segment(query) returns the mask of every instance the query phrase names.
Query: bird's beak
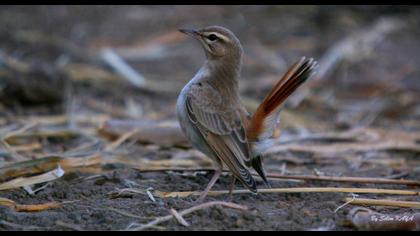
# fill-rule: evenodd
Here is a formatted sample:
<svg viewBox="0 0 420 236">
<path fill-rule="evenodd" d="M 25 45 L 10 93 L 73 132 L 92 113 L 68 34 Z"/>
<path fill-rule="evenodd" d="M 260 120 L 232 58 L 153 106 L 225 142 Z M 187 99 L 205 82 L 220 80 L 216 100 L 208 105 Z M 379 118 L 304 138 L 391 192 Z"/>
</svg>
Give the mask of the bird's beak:
<svg viewBox="0 0 420 236">
<path fill-rule="evenodd" d="M 183 33 L 193 37 L 196 38 L 200 35 L 198 31 L 194 29 L 179 29 L 179 31 Z"/>
</svg>

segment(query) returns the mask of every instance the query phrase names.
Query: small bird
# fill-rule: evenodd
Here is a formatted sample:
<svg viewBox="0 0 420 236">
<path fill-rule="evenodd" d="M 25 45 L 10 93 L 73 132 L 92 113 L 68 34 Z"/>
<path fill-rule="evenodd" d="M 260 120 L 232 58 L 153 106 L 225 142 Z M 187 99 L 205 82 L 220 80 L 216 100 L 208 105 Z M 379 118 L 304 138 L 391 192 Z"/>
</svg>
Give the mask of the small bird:
<svg viewBox="0 0 420 236">
<path fill-rule="evenodd" d="M 178 96 L 176 107 L 177 118 L 184 133 L 193 146 L 214 161 L 215 167 L 215 173 L 205 189 L 199 197 L 198 202 L 202 202 L 221 174 L 225 164 L 233 175 L 230 191 L 231 195 L 236 179 L 237 179 L 251 191 L 257 193 L 256 183 L 248 168 L 253 168 L 260 176 L 268 187 L 269 186 L 262 163 L 262 152 L 269 146 L 273 131 L 278 123 L 280 111 L 285 100 L 303 83 L 314 74 L 317 63 L 312 58 L 308 59 L 304 57 L 294 64 L 267 95 L 252 116 L 247 111 L 241 101 L 238 84 L 240 76 L 243 52 L 241 44 L 237 37 L 229 30 L 220 26 L 209 26 L 199 30 L 191 29 L 180 29 L 178 30 L 198 40 L 205 51 L 206 59 L 203 65 L 192 79 L 187 83 Z"/>
</svg>

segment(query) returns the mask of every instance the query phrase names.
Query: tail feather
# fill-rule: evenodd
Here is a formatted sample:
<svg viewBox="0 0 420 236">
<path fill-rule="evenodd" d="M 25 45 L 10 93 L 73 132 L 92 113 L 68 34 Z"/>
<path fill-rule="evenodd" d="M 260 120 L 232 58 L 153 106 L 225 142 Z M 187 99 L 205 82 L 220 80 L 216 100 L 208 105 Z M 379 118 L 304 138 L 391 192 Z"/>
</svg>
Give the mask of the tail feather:
<svg viewBox="0 0 420 236">
<path fill-rule="evenodd" d="M 313 75 L 317 64 L 318 63 L 311 58 L 307 59 L 303 56 L 299 61 L 295 63 L 277 83 L 264 99 L 255 112 L 247 126 L 247 138 L 253 145 L 253 157 L 251 161 L 252 166 L 262 178 L 267 187 L 270 187 L 266 177 L 262 162 L 262 157 L 259 150 L 268 143 L 274 129 L 278 122 L 281 106 L 290 95 L 302 84 Z"/>
<path fill-rule="evenodd" d="M 299 61 L 295 63 L 277 83 L 264 99 L 262 103 L 261 103 L 252 117 L 247 128 L 247 135 L 249 140 L 252 141 L 264 140 L 270 137 L 278 119 L 281 108 L 281 106 L 290 95 L 302 84 L 313 75 L 317 62 L 311 58 L 307 59 L 303 56 Z"/>
<path fill-rule="evenodd" d="M 256 156 L 252 159 L 252 166 L 263 180 L 265 184 L 268 188 L 271 188 L 271 186 L 268 181 L 266 177 L 265 172 L 262 165 L 262 156 L 260 155 Z"/>
</svg>

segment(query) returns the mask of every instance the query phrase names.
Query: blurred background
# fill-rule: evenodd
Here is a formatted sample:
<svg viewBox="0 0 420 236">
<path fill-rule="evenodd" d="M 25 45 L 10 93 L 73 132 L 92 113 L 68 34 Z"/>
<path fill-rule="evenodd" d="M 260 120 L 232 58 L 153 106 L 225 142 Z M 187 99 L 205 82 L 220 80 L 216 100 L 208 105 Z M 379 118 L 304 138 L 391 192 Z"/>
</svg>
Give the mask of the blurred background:
<svg viewBox="0 0 420 236">
<path fill-rule="evenodd" d="M 199 190 L 209 182 L 212 173 L 198 172 L 193 175 L 175 172 L 139 173 L 131 169 L 146 172 L 173 169 L 212 169 L 208 159 L 192 149 L 180 132 L 175 116 L 175 102 L 181 88 L 194 76 L 205 60 L 204 52 L 197 42 L 179 32 L 178 28 L 199 28 L 211 25 L 221 25 L 233 31 L 241 41 L 245 52 L 240 87 L 242 99 L 251 113 L 289 67 L 303 56 L 315 58 L 320 64 L 317 74 L 296 91 L 287 101 L 281 116 L 278 143 L 267 152 L 265 163 L 269 173 L 376 177 L 420 179 L 420 65 L 420 7 L 416 6 L 1 6 L 0 11 L 0 182 L 56 171 L 57 163 L 67 175 L 48 186 L 37 190 L 30 180 L 30 185 L 37 195 L 25 194 L 20 185 L 0 185 L 1 197 L 37 204 L 46 200 L 67 201 L 82 201 L 50 212 L 44 217 L 34 213 L 18 215 L 0 207 L 0 229 L 20 228 L 4 222 L 33 224 L 42 227 L 74 227 L 55 221 L 60 219 L 87 229 L 123 229 L 131 222 L 117 213 L 100 208 L 104 203 L 143 216 L 167 215 L 167 209 L 175 205 L 177 209 L 191 203 L 180 199 L 151 202 L 145 194 L 128 199 L 110 198 L 108 192 L 120 188 L 138 186 L 144 190 L 151 188 L 168 191 Z M 211 212 L 196 217 L 195 229 L 304 229 L 325 226 L 329 229 L 348 229 L 336 222 L 344 218 L 347 208 L 335 215 L 335 210 L 342 198 L 334 195 L 279 195 L 275 198 L 265 195 L 243 197 L 234 199 L 244 204 L 254 204 L 259 213 L 254 217 L 226 216 L 224 222 Z M 231 179 L 224 175 L 214 189 L 226 189 Z M 298 186 L 302 182 L 273 182 L 273 187 Z M 183 228 L 174 222 L 168 226 L 172 229 Z M 95 214 L 85 213 L 91 206 Z M 85 202 L 81 196 L 88 196 L 91 200 Z M 270 221 L 266 214 L 277 217 Z M 247 201 L 252 197 L 259 201 Z"/>
<path fill-rule="evenodd" d="M 28 114 L 47 114 L 61 112 L 102 112 L 108 108 L 118 115 L 136 119 L 158 119 L 173 118 L 175 99 L 180 89 L 197 71 L 205 59 L 201 47 L 194 41 L 179 33 L 177 29 L 183 27 L 199 28 L 210 25 L 222 25 L 232 30 L 242 42 L 245 52 L 241 86 L 245 99 L 250 98 L 249 104 L 252 110 L 252 101 L 258 102 L 288 67 L 302 56 L 314 57 L 321 63 L 317 78 L 295 95 L 287 104 L 308 112 L 305 118 L 322 117 L 323 121 L 336 122 L 346 126 L 372 123 L 385 125 L 416 126 L 419 110 L 418 104 L 420 48 L 418 44 L 420 19 L 419 8 L 414 6 L 5 6 L 0 9 L 0 58 L 2 78 L 0 82 L 1 113 L 3 117 Z M 127 79 L 127 67 L 119 68 L 116 61 L 121 60 L 136 73 Z"/>
</svg>

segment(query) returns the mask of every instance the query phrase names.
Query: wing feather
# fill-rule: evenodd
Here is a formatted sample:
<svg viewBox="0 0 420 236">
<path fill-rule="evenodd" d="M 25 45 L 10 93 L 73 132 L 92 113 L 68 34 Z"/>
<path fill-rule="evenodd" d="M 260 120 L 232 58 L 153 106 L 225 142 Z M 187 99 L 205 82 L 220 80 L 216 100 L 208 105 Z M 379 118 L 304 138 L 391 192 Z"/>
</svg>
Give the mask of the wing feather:
<svg viewBox="0 0 420 236">
<path fill-rule="evenodd" d="M 251 154 L 248 142 L 246 136 L 246 132 L 244 126 L 241 122 L 239 114 L 229 113 L 227 117 L 223 116 L 224 112 L 215 112 L 215 110 L 208 106 L 200 106 L 194 102 L 193 98 L 187 96 L 186 103 L 188 116 L 191 121 L 192 122 L 197 125 L 198 129 L 215 155 L 227 165 L 234 175 L 238 179 L 253 192 L 256 192 L 256 183 L 252 176 L 246 167 L 251 165 Z M 234 122 L 229 122 L 228 118 L 234 118 Z"/>
</svg>

